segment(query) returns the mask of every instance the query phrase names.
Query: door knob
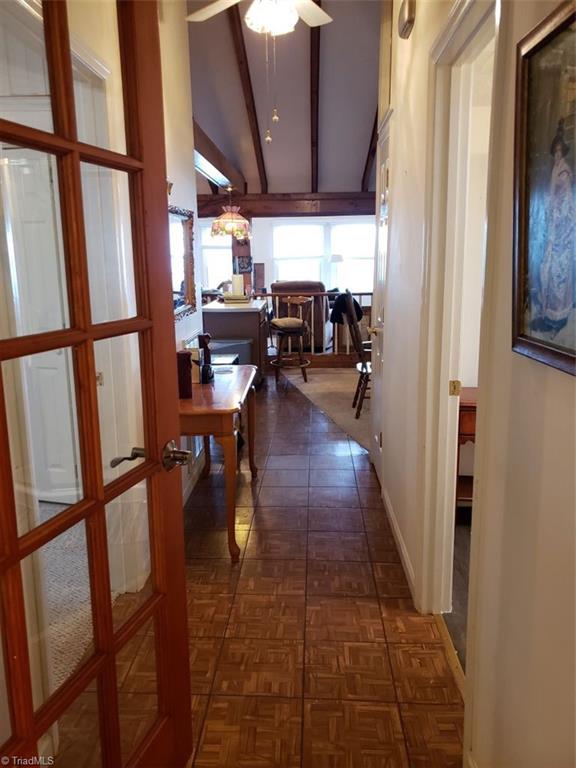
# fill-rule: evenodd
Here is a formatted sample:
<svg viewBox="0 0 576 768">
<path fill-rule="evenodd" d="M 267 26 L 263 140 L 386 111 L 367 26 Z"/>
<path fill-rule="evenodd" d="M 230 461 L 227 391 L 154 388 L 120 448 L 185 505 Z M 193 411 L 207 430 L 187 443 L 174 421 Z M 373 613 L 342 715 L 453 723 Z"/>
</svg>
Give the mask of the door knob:
<svg viewBox="0 0 576 768">
<path fill-rule="evenodd" d="M 189 461 L 192 455 L 192 451 L 183 450 L 179 449 L 175 441 L 171 440 L 164 447 L 162 455 L 162 463 L 165 470 L 169 472 L 176 468 L 178 466 L 186 465 Z"/>
<path fill-rule="evenodd" d="M 381 328 L 377 327 L 368 327 L 367 330 L 369 334 L 376 335 L 381 332 Z"/>
<path fill-rule="evenodd" d="M 145 458 L 145 448 L 133 447 L 131 453 L 129 456 L 116 457 L 112 459 L 110 463 L 110 467 L 114 468 L 124 461 L 133 461 L 139 458 Z"/>
</svg>

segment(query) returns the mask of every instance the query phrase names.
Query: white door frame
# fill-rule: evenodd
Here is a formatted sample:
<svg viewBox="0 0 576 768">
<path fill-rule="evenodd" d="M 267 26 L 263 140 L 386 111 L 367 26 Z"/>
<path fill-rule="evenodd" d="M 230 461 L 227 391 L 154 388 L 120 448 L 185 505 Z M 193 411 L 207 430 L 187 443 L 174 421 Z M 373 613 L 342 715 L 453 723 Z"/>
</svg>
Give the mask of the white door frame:
<svg viewBox="0 0 576 768">
<path fill-rule="evenodd" d="M 430 51 L 431 62 L 429 91 L 431 95 L 428 164 L 426 177 L 428 209 L 423 285 L 422 369 L 423 373 L 420 385 L 420 401 L 424 418 L 424 440 L 422 452 L 422 490 L 424 542 L 420 608 L 424 612 L 439 613 L 451 611 L 454 537 L 454 500 L 456 441 L 458 416 L 458 398 L 447 396 L 454 351 L 453 320 L 458 299 L 458 281 L 461 277 L 461 265 L 448 256 L 446 223 L 448 206 L 449 172 L 449 140 L 452 68 L 463 52 L 485 26 L 496 18 L 496 3 L 492 0 L 458 0 L 453 7 L 446 24 Z"/>
</svg>

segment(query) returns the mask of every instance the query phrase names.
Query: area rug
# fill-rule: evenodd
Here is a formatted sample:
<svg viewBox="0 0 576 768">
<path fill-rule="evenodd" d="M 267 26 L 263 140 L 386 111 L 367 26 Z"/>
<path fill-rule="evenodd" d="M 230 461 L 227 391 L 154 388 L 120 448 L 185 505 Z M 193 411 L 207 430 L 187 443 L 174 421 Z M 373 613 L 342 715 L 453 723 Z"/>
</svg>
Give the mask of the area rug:
<svg viewBox="0 0 576 768">
<path fill-rule="evenodd" d="M 304 382 L 299 369 L 281 371 L 283 376 L 326 414 L 343 430 L 353 439 L 369 451 L 370 445 L 371 419 L 370 410 L 370 399 L 365 399 L 360 419 L 355 419 L 355 411 L 352 407 L 352 402 L 358 379 L 358 374 L 355 369 L 345 368 L 307 368 L 308 383 Z"/>
</svg>

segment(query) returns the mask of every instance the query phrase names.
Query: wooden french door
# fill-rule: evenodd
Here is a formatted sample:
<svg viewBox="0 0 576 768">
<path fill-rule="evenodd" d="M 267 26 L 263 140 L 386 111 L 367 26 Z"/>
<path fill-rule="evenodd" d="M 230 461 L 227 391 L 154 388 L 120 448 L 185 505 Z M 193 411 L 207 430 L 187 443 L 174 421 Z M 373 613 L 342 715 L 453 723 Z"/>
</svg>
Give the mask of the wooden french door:
<svg viewBox="0 0 576 768">
<path fill-rule="evenodd" d="M 41 4 L 5 0 L 0 11 L 0 99 L 0 572 L 0 763 L 12 766 L 14 757 L 38 757 L 63 768 L 139 766 L 183 767 L 191 750 L 191 730 L 181 485 L 180 471 L 168 473 L 161 462 L 164 445 L 179 436 L 157 5 L 153 0 L 79 3 L 50 0 Z M 78 30 L 90 33 L 89 14 L 95 12 L 93 27 L 112 12 L 105 36 L 94 33 L 94 56 L 88 44 L 78 44 Z M 109 42 L 111 28 L 117 30 L 118 72 L 100 52 Z M 137 447 L 137 461 L 113 462 Z M 51 477 L 66 478 L 51 490 Z M 116 137 L 123 112 L 123 136 Z"/>
</svg>

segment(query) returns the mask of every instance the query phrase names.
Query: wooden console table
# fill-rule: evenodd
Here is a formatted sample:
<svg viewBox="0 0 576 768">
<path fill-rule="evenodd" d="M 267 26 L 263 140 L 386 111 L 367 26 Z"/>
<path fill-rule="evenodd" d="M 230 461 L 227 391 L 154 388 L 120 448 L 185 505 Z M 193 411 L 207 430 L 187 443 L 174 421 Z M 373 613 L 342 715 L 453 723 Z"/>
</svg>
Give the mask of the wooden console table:
<svg viewBox="0 0 576 768">
<path fill-rule="evenodd" d="M 460 461 L 460 447 L 469 442 L 475 443 L 477 392 L 477 387 L 463 387 L 460 394 L 459 409 L 458 437 L 457 479 L 456 502 L 456 508 L 461 501 L 472 501 L 473 493 L 473 476 L 465 475 L 460 475 L 459 469 Z"/>
<path fill-rule="evenodd" d="M 237 467 L 237 436 L 239 416 L 245 403 L 247 407 L 248 421 L 248 445 L 250 470 L 253 478 L 257 477 L 257 468 L 254 461 L 254 443 L 255 429 L 254 406 L 254 382 L 257 371 L 256 367 L 251 365 L 231 366 L 229 371 L 219 370 L 215 367 L 214 380 L 207 384 L 192 384 L 192 399 L 183 399 L 179 400 L 180 434 L 188 436 L 203 436 L 206 460 L 204 475 L 210 471 L 210 436 L 214 437 L 223 448 L 227 514 L 228 542 L 230 555 L 233 562 L 238 562 L 240 550 L 235 539 L 236 479 Z"/>
</svg>

